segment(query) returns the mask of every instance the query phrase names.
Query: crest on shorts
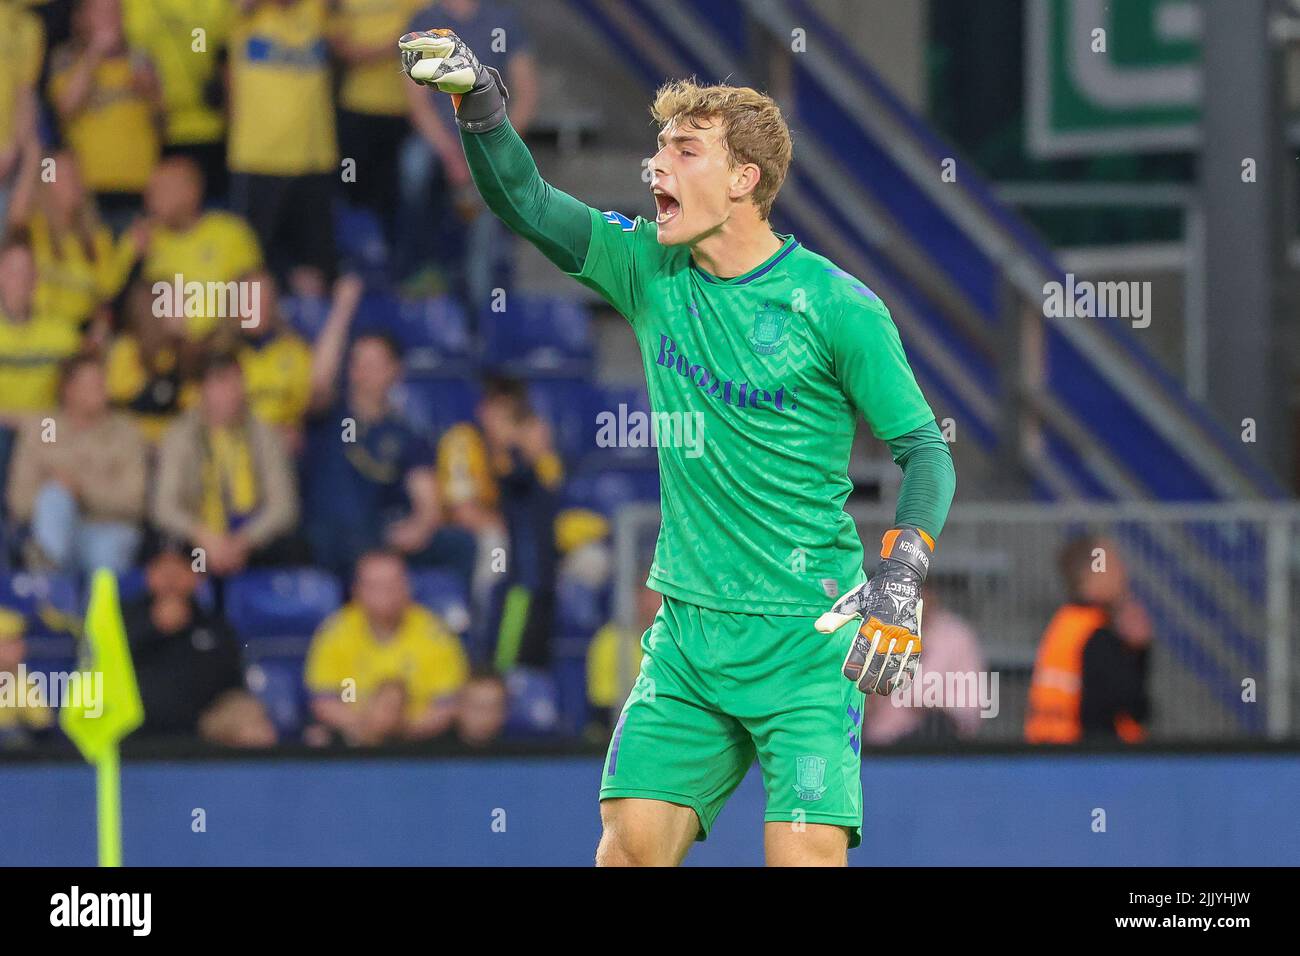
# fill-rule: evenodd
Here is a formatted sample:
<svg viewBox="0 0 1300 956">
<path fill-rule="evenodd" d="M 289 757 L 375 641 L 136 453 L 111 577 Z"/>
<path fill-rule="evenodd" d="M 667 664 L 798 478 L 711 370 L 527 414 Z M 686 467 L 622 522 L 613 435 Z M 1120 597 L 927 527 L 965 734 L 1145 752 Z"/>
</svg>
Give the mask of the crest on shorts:
<svg viewBox="0 0 1300 956">
<path fill-rule="evenodd" d="M 813 801 L 820 800 L 827 788 L 824 783 L 827 761 L 824 757 L 812 755 L 804 755 L 796 758 L 796 784 L 794 788 L 799 799 L 807 801 Z"/>
<path fill-rule="evenodd" d="M 784 348 L 787 342 L 787 314 L 778 307 L 768 304 L 756 313 L 753 327 L 748 342 L 755 353 L 761 355 L 770 355 Z"/>
</svg>

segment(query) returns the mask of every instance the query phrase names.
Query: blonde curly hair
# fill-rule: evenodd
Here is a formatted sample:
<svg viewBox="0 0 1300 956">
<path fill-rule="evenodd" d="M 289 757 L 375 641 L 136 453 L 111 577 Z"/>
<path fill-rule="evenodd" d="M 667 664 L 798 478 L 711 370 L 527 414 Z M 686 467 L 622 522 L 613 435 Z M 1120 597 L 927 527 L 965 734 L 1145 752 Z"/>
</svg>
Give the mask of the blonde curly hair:
<svg viewBox="0 0 1300 956">
<path fill-rule="evenodd" d="M 751 88 L 726 85 L 700 85 L 693 79 L 669 81 L 657 90 L 650 112 L 661 128 L 674 121 L 698 128 L 720 120 L 723 130 L 723 140 L 733 163 L 753 163 L 759 167 L 760 179 L 751 196 L 762 218 L 768 219 L 777 194 L 785 180 L 792 158 L 793 149 L 791 135 L 778 104 L 770 97 Z"/>
</svg>

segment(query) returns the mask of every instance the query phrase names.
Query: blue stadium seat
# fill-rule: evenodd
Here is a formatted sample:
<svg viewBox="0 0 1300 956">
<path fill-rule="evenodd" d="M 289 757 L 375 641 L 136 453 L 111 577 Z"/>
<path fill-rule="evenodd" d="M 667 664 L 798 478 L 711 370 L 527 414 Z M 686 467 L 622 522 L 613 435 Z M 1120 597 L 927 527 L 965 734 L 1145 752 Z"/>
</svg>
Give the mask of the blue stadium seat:
<svg viewBox="0 0 1300 956">
<path fill-rule="evenodd" d="M 325 298 L 292 296 L 285 294 L 279 298 L 279 310 L 282 318 L 291 329 L 295 331 L 309 342 L 314 342 L 323 328 L 329 313 L 329 300 Z"/>
<path fill-rule="evenodd" d="M 594 468 L 604 469 L 623 466 L 657 468 L 657 453 L 654 445 L 650 402 L 645 386 L 640 384 L 632 386 L 595 386 L 589 400 L 588 418 L 592 422 L 593 432 L 592 447 L 583 455 L 582 462 Z"/>
<path fill-rule="evenodd" d="M 459 574 L 441 569 L 413 569 L 410 574 L 412 596 L 417 603 L 430 609 L 440 616 L 450 629 L 458 634 L 463 635 L 471 625 L 467 587 Z"/>
<path fill-rule="evenodd" d="M 596 587 L 562 574 L 557 584 L 557 630 L 566 639 L 576 638 L 589 639 L 609 618 L 610 587 Z"/>
<path fill-rule="evenodd" d="M 387 272 L 390 256 L 390 252 L 379 220 L 372 211 L 344 202 L 336 202 L 335 207 L 335 234 L 340 258 L 346 262 L 349 268 L 367 275 L 384 276 Z"/>
<path fill-rule="evenodd" d="M 595 449 L 596 431 L 595 409 L 599 403 L 599 393 L 595 386 L 585 379 L 532 380 L 529 384 L 529 398 L 534 410 L 551 424 L 556 448 L 566 462 L 576 462 Z"/>
<path fill-rule="evenodd" d="M 350 328 L 352 339 L 368 333 L 386 335 L 400 341 L 399 330 L 401 323 L 401 303 L 395 294 L 371 287 L 362 295 Z"/>
<path fill-rule="evenodd" d="M 392 397 L 399 411 L 415 429 L 435 440 L 454 424 L 473 420 L 480 393 L 477 383 L 454 379 L 434 379 L 408 378 L 396 387 Z"/>
<path fill-rule="evenodd" d="M 248 667 L 246 673 L 246 684 L 262 703 L 281 738 L 292 737 L 298 733 L 302 726 L 306 709 L 306 692 L 302 682 L 304 662 L 300 657 L 264 658 Z"/>
<path fill-rule="evenodd" d="M 505 300 L 505 311 L 483 310 L 481 323 L 485 364 L 503 373 L 523 377 L 569 377 L 589 374 L 592 362 L 591 314 L 584 304 L 568 299 L 525 295 L 516 293 Z"/>
<path fill-rule="evenodd" d="M 504 732 L 510 736 L 531 736 L 552 734 L 556 731 L 559 718 L 555 681 L 551 675 L 521 668 L 506 674 L 506 681 L 509 697 L 509 710 Z"/>
<path fill-rule="evenodd" d="M 624 504 L 642 502 L 657 503 L 659 499 L 659 476 L 656 468 L 631 468 L 605 471 L 583 471 L 570 478 L 566 484 L 562 501 L 565 506 L 589 508 L 611 518 Z"/>
<path fill-rule="evenodd" d="M 25 621 L 25 633 L 32 637 L 69 635 L 79 633 L 82 616 L 82 603 L 78 578 L 69 574 L 17 572 L 0 576 L 0 606 L 22 614 Z"/>
<path fill-rule="evenodd" d="M 562 734 L 580 734 L 588 719 L 589 707 L 587 696 L 587 678 L 585 654 L 559 655 L 553 668 L 559 717 L 558 729 Z"/>
<path fill-rule="evenodd" d="M 395 334 L 403 348 L 406 374 L 413 377 L 470 377 L 476 372 L 476 348 L 466 312 L 457 299 L 449 295 L 401 302 Z"/>
<path fill-rule="evenodd" d="M 340 606 L 342 599 L 341 589 L 336 577 L 312 568 L 247 571 L 231 579 L 226 586 L 226 611 L 229 621 L 243 638 L 250 641 L 289 637 L 309 637 L 323 620 Z"/>
</svg>

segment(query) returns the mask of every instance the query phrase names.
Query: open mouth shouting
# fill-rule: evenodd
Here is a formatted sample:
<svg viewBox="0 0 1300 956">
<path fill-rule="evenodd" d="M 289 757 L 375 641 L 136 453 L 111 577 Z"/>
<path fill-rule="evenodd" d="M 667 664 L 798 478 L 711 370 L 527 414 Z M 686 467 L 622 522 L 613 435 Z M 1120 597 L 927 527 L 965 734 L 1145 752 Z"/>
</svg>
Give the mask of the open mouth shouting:
<svg viewBox="0 0 1300 956">
<path fill-rule="evenodd" d="M 662 225 L 673 219 L 680 213 L 681 207 L 679 200 L 661 187 L 656 186 L 652 189 L 657 208 L 656 223 Z"/>
</svg>

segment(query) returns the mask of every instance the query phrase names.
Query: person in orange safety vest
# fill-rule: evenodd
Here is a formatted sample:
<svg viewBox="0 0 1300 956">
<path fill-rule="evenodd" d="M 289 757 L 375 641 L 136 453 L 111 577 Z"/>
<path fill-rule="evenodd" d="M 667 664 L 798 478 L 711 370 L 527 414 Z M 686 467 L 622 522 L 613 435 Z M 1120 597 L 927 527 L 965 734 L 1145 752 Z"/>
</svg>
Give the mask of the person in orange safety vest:
<svg viewBox="0 0 1300 956">
<path fill-rule="evenodd" d="M 1069 598 L 1051 619 L 1039 647 L 1031 681 L 1024 737 L 1028 743 L 1070 744 L 1086 740 L 1112 740 L 1135 743 L 1145 739 L 1150 707 L 1147 692 L 1148 661 L 1152 630 L 1148 614 L 1129 592 L 1126 568 L 1112 539 L 1089 534 L 1067 542 L 1058 560 Z"/>
</svg>

